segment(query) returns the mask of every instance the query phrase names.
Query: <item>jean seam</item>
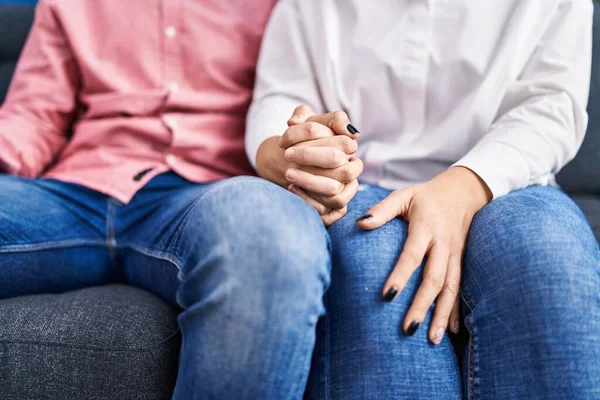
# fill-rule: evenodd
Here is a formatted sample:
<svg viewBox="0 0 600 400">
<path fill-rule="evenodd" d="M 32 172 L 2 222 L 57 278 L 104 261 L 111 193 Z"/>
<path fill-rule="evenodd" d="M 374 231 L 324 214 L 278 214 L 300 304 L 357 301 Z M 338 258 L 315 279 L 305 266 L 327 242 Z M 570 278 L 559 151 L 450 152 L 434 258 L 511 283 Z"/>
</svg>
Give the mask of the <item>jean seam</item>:
<svg viewBox="0 0 600 400">
<path fill-rule="evenodd" d="M 325 336 L 324 340 L 325 344 L 325 353 L 326 355 L 324 363 L 324 369 L 325 373 L 324 386 L 325 400 L 331 400 L 331 395 L 330 390 L 331 384 L 330 380 L 331 370 L 330 360 L 332 356 L 331 351 L 330 333 L 329 320 L 329 314 L 327 311 L 324 317 L 325 319 L 324 323 L 325 327 L 324 331 Z"/>
<path fill-rule="evenodd" d="M 475 330 L 472 324 L 472 318 L 471 318 L 474 308 L 472 300 L 463 290 L 461 294 L 461 297 L 465 304 L 469 309 L 469 315 L 465 316 L 465 326 L 466 326 L 470 336 L 469 343 L 467 365 L 467 400 L 474 400 L 479 397 L 476 394 L 477 389 L 476 378 L 477 358 L 476 354 L 477 350 L 477 339 Z"/>
<path fill-rule="evenodd" d="M 0 253 L 24 252 L 27 251 L 40 251 L 71 247 L 88 246 L 94 246 L 103 247 L 106 245 L 105 241 L 99 240 L 77 239 L 67 239 L 55 241 L 43 242 L 32 244 L 25 244 L 1 246 L 0 249 Z"/>
<path fill-rule="evenodd" d="M 163 346 L 177 337 L 180 333 L 180 329 L 178 327 L 174 332 L 170 333 L 168 337 L 154 344 L 148 346 L 142 347 L 118 348 L 111 348 L 96 346 L 88 346 L 74 345 L 62 343 L 43 342 L 35 341 L 24 341 L 0 340 L 0 344 L 7 345 L 25 345 L 38 346 L 55 347 L 85 350 L 108 352 L 139 352 L 151 350 L 154 350 Z"/>
<path fill-rule="evenodd" d="M 118 246 L 115 235 L 115 221 L 116 205 L 120 204 L 114 200 L 114 199 L 110 198 L 107 201 L 106 231 L 106 246 L 108 251 L 111 264 L 116 267 L 117 265 L 116 254 L 116 250 Z"/>
<path fill-rule="evenodd" d="M 139 244 L 129 243 L 118 247 L 121 249 L 129 249 L 137 252 L 146 256 L 158 259 L 172 263 L 179 271 L 181 271 L 183 263 L 175 256 L 169 252 L 165 252 L 160 250 L 156 250 Z"/>
</svg>

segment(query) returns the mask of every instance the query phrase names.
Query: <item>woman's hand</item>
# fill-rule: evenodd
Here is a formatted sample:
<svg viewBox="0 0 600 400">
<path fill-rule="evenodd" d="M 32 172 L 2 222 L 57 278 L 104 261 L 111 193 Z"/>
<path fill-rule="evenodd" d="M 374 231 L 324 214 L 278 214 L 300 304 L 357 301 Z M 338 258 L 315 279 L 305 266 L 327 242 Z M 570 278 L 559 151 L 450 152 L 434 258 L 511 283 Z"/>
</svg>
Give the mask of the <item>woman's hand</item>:
<svg viewBox="0 0 600 400">
<path fill-rule="evenodd" d="M 289 127 L 281 137 L 273 137 L 265 141 L 259 149 L 257 157 L 257 170 L 260 176 L 287 188 L 304 199 L 318 211 L 327 227 L 346 214 L 348 202 L 352 199 L 358 188 L 358 178 L 363 168 L 362 161 L 352 156 L 359 148 L 356 140 L 358 133 L 351 125 L 345 113 L 340 112 L 316 115 L 307 106 L 298 106 L 288 122 Z"/>
<path fill-rule="evenodd" d="M 408 236 L 404 248 L 396 265 L 384 286 L 382 294 L 385 300 L 392 301 L 403 289 L 413 274 L 427 256 L 422 282 L 403 322 L 403 331 L 408 335 L 413 335 L 422 323 L 431 305 L 436 302 L 435 311 L 429 330 L 429 338 L 435 345 L 440 343 L 449 324 L 452 332 L 457 333 L 459 325 L 459 314 L 458 310 L 462 260 L 463 252 L 472 220 L 475 214 L 492 199 L 492 195 L 486 184 L 472 171 L 463 167 L 453 167 L 441 174 L 429 182 L 401 190 L 395 191 L 357 220 L 359 227 L 366 230 L 377 229 L 396 217 L 400 217 L 408 222 Z"/>
</svg>

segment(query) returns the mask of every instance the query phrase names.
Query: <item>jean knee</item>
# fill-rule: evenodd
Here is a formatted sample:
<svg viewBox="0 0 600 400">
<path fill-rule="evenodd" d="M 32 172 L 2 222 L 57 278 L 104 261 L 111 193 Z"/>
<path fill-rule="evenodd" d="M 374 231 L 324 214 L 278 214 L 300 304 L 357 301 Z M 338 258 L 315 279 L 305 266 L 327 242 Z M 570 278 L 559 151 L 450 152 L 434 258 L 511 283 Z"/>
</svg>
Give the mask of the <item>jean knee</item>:
<svg viewBox="0 0 600 400">
<path fill-rule="evenodd" d="M 304 201 L 285 190 L 259 178 L 243 177 L 228 180 L 206 193 L 191 211 L 184 228 L 184 234 L 193 239 L 188 241 L 188 250 L 183 250 L 193 262 L 186 264 L 182 272 L 188 282 L 193 275 L 214 278 L 224 296 L 238 299 L 250 308 L 261 310 L 279 308 L 299 309 L 306 304 L 321 304 L 321 299 L 329 282 L 329 254 L 327 233 L 317 213 Z M 197 282 L 199 288 L 205 283 Z"/>
<path fill-rule="evenodd" d="M 536 315 L 531 321 L 538 321 L 543 326 L 552 321 L 558 322 L 565 314 L 576 315 L 592 301 L 598 310 L 597 294 L 600 289 L 600 261 L 597 244 L 584 217 L 574 204 L 559 189 L 535 187 L 497 200 L 477 215 L 473 222 L 465 256 L 464 289 L 467 298 L 476 308 L 478 302 L 484 302 L 491 312 L 504 312 L 508 307 L 514 318 Z"/>
</svg>

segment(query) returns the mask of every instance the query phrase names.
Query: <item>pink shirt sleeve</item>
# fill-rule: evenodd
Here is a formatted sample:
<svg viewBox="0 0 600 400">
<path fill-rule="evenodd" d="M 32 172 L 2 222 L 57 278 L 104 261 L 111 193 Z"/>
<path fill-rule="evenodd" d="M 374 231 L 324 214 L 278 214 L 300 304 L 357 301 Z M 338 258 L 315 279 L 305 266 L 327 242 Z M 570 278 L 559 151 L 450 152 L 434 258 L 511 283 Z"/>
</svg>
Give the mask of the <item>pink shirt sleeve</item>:
<svg viewBox="0 0 600 400">
<path fill-rule="evenodd" d="M 78 69 L 75 59 L 61 30 L 60 22 L 53 10 L 53 0 L 41 0 L 37 7 L 33 26 L 19 61 L 5 102 L 0 109 L 0 169 L 12 174 L 28 177 L 35 177 L 41 174 L 52 162 L 66 142 L 66 135 L 75 115 L 79 77 Z"/>
</svg>

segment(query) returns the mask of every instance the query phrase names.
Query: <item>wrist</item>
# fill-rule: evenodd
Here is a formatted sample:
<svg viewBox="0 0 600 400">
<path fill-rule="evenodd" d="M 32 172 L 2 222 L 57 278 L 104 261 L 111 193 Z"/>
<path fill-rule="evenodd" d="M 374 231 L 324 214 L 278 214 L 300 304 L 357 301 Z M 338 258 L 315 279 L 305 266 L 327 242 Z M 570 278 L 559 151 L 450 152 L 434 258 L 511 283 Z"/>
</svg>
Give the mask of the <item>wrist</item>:
<svg viewBox="0 0 600 400">
<path fill-rule="evenodd" d="M 493 195 L 490 189 L 483 179 L 476 173 L 470 169 L 462 166 L 457 166 L 449 169 L 445 172 L 449 175 L 453 181 L 453 184 L 467 192 L 467 197 L 470 204 L 475 213 L 489 203 L 493 199 Z"/>
<path fill-rule="evenodd" d="M 284 156 L 284 150 L 277 144 L 281 136 L 273 136 L 262 142 L 257 152 L 256 167 L 256 171 L 260 177 L 287 188 L 288 182 L 285 177 L 285 173 L 288 167 L 288 164 Z"/>
</svg>

